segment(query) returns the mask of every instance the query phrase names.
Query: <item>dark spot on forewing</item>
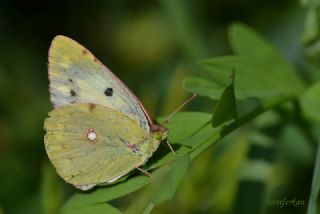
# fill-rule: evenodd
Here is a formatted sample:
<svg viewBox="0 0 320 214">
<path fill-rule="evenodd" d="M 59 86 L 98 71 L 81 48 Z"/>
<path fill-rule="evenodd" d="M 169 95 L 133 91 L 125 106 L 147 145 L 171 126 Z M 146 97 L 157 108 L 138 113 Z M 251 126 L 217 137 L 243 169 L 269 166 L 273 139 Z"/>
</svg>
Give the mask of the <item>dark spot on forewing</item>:
<svg viewBox="0 0 320 214">
<path fill-rule="evenodd" d="M 70 95 L 72 96 L 76 96 L 77 95 L 75 91 L 74 90 L 70 90 Z"/>
<path fill-rule="evenodd" d="M 89 52 L 85 49 L 83 49 L 82 54 L 85 55 Z"/>
<path fill-rule="evenodd" d="M 67 80 L 71 83 L 73 83 L 73 80 L 70 78 Z"/>
<path fill-rule="evenodd" d="M 95 108 L 96 107 L 95 104 L 91 103 L 89 103 L 89 111 L 92 112 Z"/>
<path fill-rule="evenodd" d="M 105 95 L 108 96 L 112 96 L 113 94 L 113 89 L 111 88 L 107 88 L 104 92 Z"/>
</svg>

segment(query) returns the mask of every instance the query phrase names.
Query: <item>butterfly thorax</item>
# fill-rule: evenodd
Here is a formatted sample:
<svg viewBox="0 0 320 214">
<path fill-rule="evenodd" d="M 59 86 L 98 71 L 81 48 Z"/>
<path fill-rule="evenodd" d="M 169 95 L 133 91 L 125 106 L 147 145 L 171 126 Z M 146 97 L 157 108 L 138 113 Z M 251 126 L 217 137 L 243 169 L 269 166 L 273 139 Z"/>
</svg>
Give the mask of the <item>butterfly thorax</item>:
<svg viewBox="0 0 320 214">
<path fill-rule="evenodd" d="M 147 161 L 158 148 L 161 141 L 166 139 L 168 135 L 168 130 L 164 127 L 160 125 L 156 124 L 152 124 L 151 128 L 151 132 L 147 138 L 139 145 L 135 148 L 137 149 L 145 156 L 145 160 L 143 164 Z"/>
<path fill-rule="evenodd" d="M 156 138 L 160 140 L 165 140 L 167 137 L 168 133 L 168 129 L 163 126 L 159 124 L 151 124 L 151 132 L 155 138 Z"/>
</svg>

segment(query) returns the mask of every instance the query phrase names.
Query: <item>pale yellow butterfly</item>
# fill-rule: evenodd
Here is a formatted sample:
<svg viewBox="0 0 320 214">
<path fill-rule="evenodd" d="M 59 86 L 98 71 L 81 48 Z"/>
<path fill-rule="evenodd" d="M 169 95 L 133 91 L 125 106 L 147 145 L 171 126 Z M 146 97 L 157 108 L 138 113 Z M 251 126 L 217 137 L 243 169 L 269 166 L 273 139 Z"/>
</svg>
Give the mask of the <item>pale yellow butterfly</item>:
<svg viewBox="0 0 320 214">
<path fill-rule="evenodd" d="M 51 101 L 54 105 L 55 109 L 49 113 L 49 117 L 45 121 L 45 149 L 58 174 L 67 182 L 82 190 L 87 190 L 104 183 L 112 183 L 132 170 L 144 164 L 158 147 L 160 142 L 167 137 L 168 132 L 165 127 L 153 123 L 142 105 L 132 92 L 110 71 L 85 48 L 70 38 L 63 36 L 58 36 L 53 39 L 49 52 L 49 74 Z"/>
</svg>

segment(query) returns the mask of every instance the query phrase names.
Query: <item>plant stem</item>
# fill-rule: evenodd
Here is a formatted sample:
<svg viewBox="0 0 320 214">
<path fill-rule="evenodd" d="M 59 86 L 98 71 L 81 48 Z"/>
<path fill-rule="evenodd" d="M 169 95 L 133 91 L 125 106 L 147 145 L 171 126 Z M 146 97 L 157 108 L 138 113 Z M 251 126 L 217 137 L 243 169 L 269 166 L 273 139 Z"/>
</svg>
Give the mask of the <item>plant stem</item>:
<svg viewBox="0 0 320 214">
<path fill-rule="evenodd" d="M 247 114 L 240 117 L 237 120 L 223 128 L 222 128 L 220 132 L 216 132 L 206 140 L 206 141 L 190 152 L 191 158 L 193 158 L 199 155 L 205 151 L 213 145 L 214 145 L 226 136 L 239 127 L 245 124 L 266 112 L 267 111 L 271 109 L 275 108 L 289 101 L 292 101 L 296 98 L 293 96 L 280 96 L 282 97 L 277 97 L 263 101 L 262 104 L 257 107 Z"/>
<path fill-rule="evenodd" d="M 234 122 L 225 127 L 225 129 L 221 132 L 228 134 L 237 128 L 250 121 L 261 115 L 267 111 L 274 108 L 279 106 L 286 102 L 294 100 L 294 97 L 292 96 L 280 96 L 282 97 L 278 97 L 262 102 L 262 104 L 257 107 L 252 111 L 245 115 L 244 115 L 238 119 Z"/>
<path fill-rule="evenodd" d="M 318 197 L 320 190 L 320 184 L 319 180 L 320 174 L 320 147 L 318 147 L 317 152 L 316 160 L 315 162 L 313 178 L 312 183 L 311 191 L 309 200 L 308 205 L 307 214 L 316 214 L 318 210 Z"/>
</svg>

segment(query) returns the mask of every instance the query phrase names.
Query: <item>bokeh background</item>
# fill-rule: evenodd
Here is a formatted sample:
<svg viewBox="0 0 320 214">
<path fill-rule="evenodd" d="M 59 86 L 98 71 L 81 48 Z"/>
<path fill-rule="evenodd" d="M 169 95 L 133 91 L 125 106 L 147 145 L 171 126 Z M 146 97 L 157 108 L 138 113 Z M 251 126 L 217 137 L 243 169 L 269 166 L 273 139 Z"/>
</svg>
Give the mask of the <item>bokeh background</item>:
<svg viewBox="0 0 320 214">
<path fill-rule="evenodd" d="M 86 47 L 132 89 L 153 117 L 162 116 L 171 112 L 185 100 L 188 95 L 182 87 L 182 80 L 191 75 L 197 75 L 201 70 L 195 61 L 208 57 L 230 54 L 227 35 L 227 29 L 230 24 L 236 21 L 245 23 L 254 28 L 275 45 L 289 61 L 303 71 L 305 65 L 302 55 L 301 37 L 304 29 L 305 10 L 297 0 L 215 0 L 154 0 L 62 1 L 42 1 L 0 0 L 0 154 L 0 213 L 53 213 L 56 208 L 61 206 L 68 196 L 75 190 L 57 177 L 46 156 L 43 144 L 44 131 L 43 122 L 52 107 L 49 99 L 47 69 L 48 48 L 52 39 L 59 34 L 69 36 Z M 233 138 L 229 138 L 194 161 L 174 200 L 157 209 L 160 214 L 174 210 L 178 213 L 229 213 L 243 202 L 236 200 L 238 182 L 236 172 L 247 155 L 250 145 L 246 134 L 247 128 L 242 128 Z M 275 191 L 278 199 L 289 199 L 304 200 L 304 205 L 281 208 L 270 205 L 266 207 L 267 212 L 280 213 L 305 213 L 312 178 L 313 156 L 310 147 L 298 144 L 304 141 L 294 127 L 290 127 L 281 135 L 280 158 L 285 163 L 279 166 L 279 177 L 272 182 L 272 188 L 277 187 Z M 213 103 L 207 99 L 199 97 L 187 107 L 188 110 L 212 112 Z M 52 195 L 51 204 L 42 198 Z M 295 150 L 288 152 L 295 138 Z M 54 188 L 46 187 L 54 182 Z M 121 206 L 121 199 L 116 204 Z M 244 201 L 252 199 L 244 197 Z"/>
</svg>

